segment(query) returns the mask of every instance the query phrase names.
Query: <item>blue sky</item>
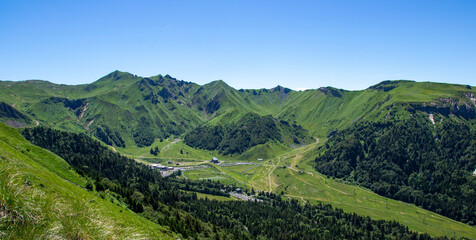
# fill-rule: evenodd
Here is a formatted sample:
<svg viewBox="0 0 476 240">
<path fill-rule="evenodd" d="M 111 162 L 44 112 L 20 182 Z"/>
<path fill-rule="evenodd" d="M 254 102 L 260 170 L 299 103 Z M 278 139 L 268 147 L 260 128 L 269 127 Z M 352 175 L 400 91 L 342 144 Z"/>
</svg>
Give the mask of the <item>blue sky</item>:
<svg viewBox="0 0 476 240">
<path fill-rule="evenodd" d="M 476 85 L 476 1 L 281 1 L 68 1 L 16 1 L 2 0 L 0 4 L 0 80 L 44 79 L 57 83 L 72 84 L 89 83 L 117 69 L 142 76 L 169 74 L 177 78 L 202 84 L 221 78 L 234 88 L 269 88 L 280 85 L 294 89 L 313 88 L 332 86 L 351 90 L 362 89 L 386 79 L 407 79 Z"/>
</svg>

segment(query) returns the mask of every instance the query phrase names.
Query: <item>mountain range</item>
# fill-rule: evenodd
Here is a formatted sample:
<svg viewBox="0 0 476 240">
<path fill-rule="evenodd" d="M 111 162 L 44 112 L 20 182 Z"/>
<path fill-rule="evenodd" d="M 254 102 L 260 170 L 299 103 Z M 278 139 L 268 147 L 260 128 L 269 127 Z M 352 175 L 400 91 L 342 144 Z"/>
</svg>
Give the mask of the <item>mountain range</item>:
<svg viewBox="0 0 476 240">
<path fill-rule="evenodd" d="M 381 196 L 397 200 L 394 204 L 400 207 L 402 201 L 447 217 L 455 236 L 476 238 L 476 178 L 472 175 L 476 164 L 476 91 L 475 86 L 403 80 L 385 81 L 359 91 L 351 91 L 329 87 L 299 91 L 280 86 L 269 89 L 235 89 L 220 80 L 203 85 L 176 79 L 168 75 L 142 77 L 126 72 L 114 71 L 92 83 L 81 85 L 64 85 L 38 80 L 16 81 L 0 81 L 0 120 L 9 126 L 1 125 L 4 152 L 2 176 L 14 176 L 26 163 L 29 169 L 42 167 L 40 172 L 48 179 L 67 179 L 57 191 L 62 199 L 72 199 L 65 191 L 78 185 L 90 200 L 91 191 L 154 222 L 146 224 L 149 232 L 168 225 L 162 232 L 164 238 L 177 234 L 197 238 L 236 236 L 243 238 L 285 238 L 292 235 L 275 236 L 271 232 L 233 231 L 228 221 L 237 221 L 245 229 L 250 227 L 245 219 L 239 218 L 218 222 L 211 221 L 198 206 L 209 204 L 194 202 L 194 195 L 183 195 L 180 191 L 203 194 L 212 197 L 230 197 L 219 190 L 227 187 L 219 185 L 201 186 L 208 181 L 195 182 L 182 175 L 168 183 L 138 166 L 128 164 L 120 177 L 103 168 L 109 166 L 122 169 L 116 162 L 128 162 L 107 151 L 112 150 L 146 164 L 157 162 L 164 164 L 164 159 L 188 159 L 190 166 L 201 166 L 202 162 L 213 155 L 230 162 L 245 161 L 256 166 L 252 168 L 243 168 L 239 174 L 211 165 L 216 171 L 230 176 L 230 185 L 237 185 L 250 192 L 269 192 L 262 199 L 285 209 L 294 209 L 295 205 L 280 202 L 286 197 L 291 199 L 299 192 L 302 201 L 314 201 L 319 194 L 302 193 L 306 187 L 295 185 L 299 180 L 308 185 L 322 175 L 323 186 L 334 182 L 343 188 L 331 190 L 348 197 L 350 188 L 367 189 Z M 428 226 L 423 217 L 423 223 L 389 214 L 383 220 L 395 220 L 414 230 L 437 235 L 439 225 Z M 96 217 L 114 216 L 109 225 L 122 224 L 123 214 L 112 214 L 100 212 Z M 159 192 L 165 189 L 176 189 L 168 193 L 177 198 L 173 201 L 143 186 L 154 186 Z M 42 153 L 27 141 L 55 153 L 47 158 L 50 163 L 41 160 Z M 95 158 L 91 153 L 106 156 L 109 162 L 99 164 L 85 160 Z M 186 218 L 198 227 L 171 222 L 172 215 L 174 220 Z M 370 209 L 357 211 L 372 216 L 370 195 L 364 198 Z M 254 168 L 264 170 L 244 178 L 246 172 Z M 140 228 L 141 218 L 134 218 L 132 228 Z M 105 237 L 94 233 L 95 229 L 87 228 L 89 232 L 85 236 Z M 230 209 L 222 202 L 210 209 Z M 96 139 L 110 148 L 96 146 L 92 139 Z M 116 208 L 102 203 L 91 209 L 98 209 L 100 205 L 110 210 Z M 17 153 L 11 141 L 21 143 Z M 69 155 L 69 148 L 78 150 L 78 155 Z M 270 187 L 255 185 L 264 179 Z M 359 229 L 360 225 L 352 221 L 350 229 Z M 20 128 L 25 140 L 11 127 Z M 403 230 L 394 230 L 403 236 L 411 236 Z M 40 201 L 23 196 L 25 202 Z M 381 232 L 386 238 L 397 233 Z M 160 205 L 170 201 L 167 211 Z M 323 198 L 319 202 L 335 204 Z M 38 187 L 44 180 L 34 180 Z M 48 218 L 61 219 L 57 214 Z M 27 153 L 34 149 L 35 157 Z M 78 147 L 76 141 L 81 142 L 84 147 Z M 267 163 L 256 162 L 259 157 Z M 32 169 L 28 174 L 37 177 Z M 344 207 L 345 211 L 353 212 L 351 208 Z M 373 237 L 381 236 L 372 230 Z M 24 212 L 30 208 L 19 206 Z M 84 225 L 91 220 L 83 218 Z M 197 174 L 209 174 L 198 170 Z M 106 188 L 115 193 L 104 192 Z M 276 218 L 286 219 L 284 215 Z M 352 237 L 342 235 L 338 238 Z"/>
<path fill-rule="evenodd" d="M 246 113 L 254 113 L 263 116 L 270 115 L 277 119 L 300 125 L 317 138 L 324 138 L 333 131 L 344 128 L 362 121 L 370 121 L 388 118 L 408 118 L 411 111 L 422 111 L 428 113 L 460 116 L 464 118 L 472 119 L 476 116 L 475 107 L 475 89 L 468 85 L 462 85 L 406 81 L 385 81 L 361 91 L 349 91 L 327 87 L 303 91 L 296 91 L 280 86 L 270 89 L 244 89 L 236 90 L 220 80 L 201 86 L 197 84 L 176 79 L 168 75 L 144 78 L 125 72 L 115 71 L 90 84 L 71 86 L 35 80 L 15 82 L 5 81 L 0 82 L 1 92 L 0 101 L 4 103 L 0 118 L 11 119 L 11 125 L 32 124 L 31 118 L 43 125 L 74 132 L 89 132 L 104 142 L 118 147 L 150 145 L 151 140 L 141 143 L 144 127 L 152 139 L 166 138 L 172 135 L 179 136 L 201 125 L 220 125 L 238 122 Z M 4 104 L 12 106 L 15 110 L 9 108 Z"/>
</svg>

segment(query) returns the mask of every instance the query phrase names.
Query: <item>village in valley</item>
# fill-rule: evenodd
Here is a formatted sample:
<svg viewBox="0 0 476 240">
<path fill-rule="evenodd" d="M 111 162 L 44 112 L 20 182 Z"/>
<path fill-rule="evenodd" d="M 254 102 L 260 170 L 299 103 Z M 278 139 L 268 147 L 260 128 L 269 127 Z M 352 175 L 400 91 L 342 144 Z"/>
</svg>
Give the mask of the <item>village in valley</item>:
<svg viewBox="0 0 476 240">
<path fill-rule="evenodd" d="M 205 177 L 208 176 L 206 172 L 213 172 L 212 169 L 221 168 L 239 167 L 240 168 L 245 167 L 246 169 L 241 170 L 241 174 L 263 165 L 261 163 L 257 163 L 240 161 L 220 161 L 217 157 L 213 157 L 208 161 L 190 163 L 180 162 L 175 162 L 172 160 L 167 160 L 167 164 L 155 163 L 151 163 L 147 165 L 152 169 L 158 170 L 163 177 L 179 177 L 188 178 L 186 172 L 190 172 L 194 175 L 205 175 L 196 179 L 201 180 L 215 180 L 220 181 L 220 179 L 226 180 L 226 172 L 216 173 L 223 176 L 213 177 Z M 260 192 L 253 189 L 251 192 L 243 191 L 240 183 L 232 189 L 234 190 L 229 192 L 230 196 L 240 200 L 249 201 L 253 200 L 256 201 L 263 201 L 254 197 L 255 193 Z M 258 158 L 257 161 L 262 162 L 263 158 Z M 226 190 L 222 189 L 223 193 Z"/>
</svg>

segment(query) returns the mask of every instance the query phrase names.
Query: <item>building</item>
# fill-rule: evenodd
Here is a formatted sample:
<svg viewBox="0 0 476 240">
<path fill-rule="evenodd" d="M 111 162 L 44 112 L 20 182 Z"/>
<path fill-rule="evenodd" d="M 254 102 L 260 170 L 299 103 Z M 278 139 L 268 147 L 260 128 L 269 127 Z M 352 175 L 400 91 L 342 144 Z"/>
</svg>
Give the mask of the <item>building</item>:
<svg viewBox="0 0 476 240">
<path fill-rule="evenodd" d="M 155 169 L 157 169 L 161 171 L 166 171 L 167 169 L 167 167 L 165 166 L 163 166 L 159 164 L 152 164 L 151 163 L 150 168 Z"/>
<path fill-rule="evenodd" d="M 148 166 L 153 169 L 157 169 L 161 171 L 166 171 L 175 169 L 173 168 L 175 167 L 171 167 L 163 166 L 159 164 L 152 164 Z"/>
<path fill-rule="evenodd" d="M 263 159 L 261 158 L 259 158 L 258 161 L 263 161 Z"/>
<path fill-rule="evenodd" d="M 163 166 L 159 164 L 150 164 L 149 167 L 153 169 L 157 169 Z"/>
<path fill-rule="evenodd" d="M 214 163 L 219 163 L 218 159 L 216 157 L 212 157 L 212 158 L 211 162 Z"/>
</svg>

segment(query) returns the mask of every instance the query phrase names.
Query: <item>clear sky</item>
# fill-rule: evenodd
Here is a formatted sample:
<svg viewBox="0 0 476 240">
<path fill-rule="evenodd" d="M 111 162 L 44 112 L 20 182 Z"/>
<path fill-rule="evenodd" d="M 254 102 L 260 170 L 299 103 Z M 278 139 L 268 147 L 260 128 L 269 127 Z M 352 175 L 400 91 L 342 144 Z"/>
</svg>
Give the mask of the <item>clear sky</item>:
<svg viewBox="0 0 476 240">
<path fill-rule="evenodd" d="M 406 79 L 476 85 L 476 0 L 421 1 L 417 0 L 337 1 L 209 1 L 205 0 L 137 1 L 28 1 L 0 0 L 0 80 L 42 79 L 57 83 L 74 84 L 89 83 L 117 69 L 142 76 L 169 74 L 176 78 L 203 84 L 220 78 L 235 88 L 270 88 L 279 84 L 293 89 L 316 88 L 323 86 L 332 86 L 351 90 L 362 89 L 386 79 Z"/>
</svg>

